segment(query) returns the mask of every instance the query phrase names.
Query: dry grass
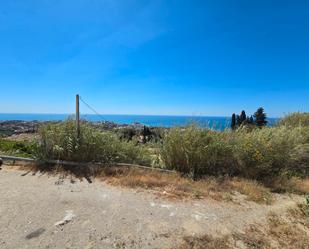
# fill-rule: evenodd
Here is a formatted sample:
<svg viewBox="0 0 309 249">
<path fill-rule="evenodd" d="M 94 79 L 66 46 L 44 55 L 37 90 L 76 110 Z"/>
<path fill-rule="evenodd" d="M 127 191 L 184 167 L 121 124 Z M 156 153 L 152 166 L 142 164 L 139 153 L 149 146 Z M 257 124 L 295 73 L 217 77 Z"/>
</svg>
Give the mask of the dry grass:
<svg viewBox="0 0 309 249">
<path fill-rule="evenodd" d="M 133 188 L 140 188 L 138 187 L 149 189 L 156 190 L 160 193 L 170 198 L 186 198 L 190 197 L 201 198 L 206 195 L 205 191 L 200 191 L 199 187 L 195 185 L 193 181 L 189 179 L 181 177 L 178 173 L 164 173 L 153 170 L 154 171 L 132 168 L 132 169 L 125 167 L 118 168 L 116 167 L 109 167 L 104 169 L 102 175 L 104 179 L 107 182 L 113 185 L 115 185 Z"/>
<path fill-rule="evenodd" d="M 295 248 L 300 249 L 307 249 L 309 244 L 309 230 L 296 220 L 294 219 L 283 218 L 271 213 L 268 219 L 268 223 L 264 225 L 252 225 L 247 228 L 244 233 L 236 233 L 217 238 L 208 235 L 202 236 L 187 236 L 183 238 L 183 244 L 180 245 L 179 249 L 189 248 L 193 249 L 212 248 L 224 248 L 228 249 L 235 248 L 260 249 L 276 249 L 274 248 L 287 249 Z"/>
<path fill-rule="evenodd" d="M 269 219 L 269 234 L 271 238 L 279 244 L 280 248 L 292 248 L 307 249 L 309 244 L 309 240 L 308 231 L 306 232 L 303 228 L 298 226 L 298 224 L 294 224 L 290 221 L 281 219 L 277 216 L 275 215 L 271 215 Z"/>
<path fill-rule="evenodd" d="M 300 233 L 299 229 L 290 223 L 285 221 L 277 216 L 275 215 L 270 215 L 267 225 L 263 226 L 259 225 L 252 225 L 246 229 L 245 234 L 236 233 L 232 235 L 234 240 L 245 245 L 246 248 L 262 249 L 277 248 L 305 248 L 304 246 L 306 243 L 306 237 L 304 237 L 304 232 Z M 298 244 L 296 247 L 296 243 Z"/>
<path fill-rule="evenodd" d="M 232 235 L 234 242 L 234 244 L 239 244 L 243 245 L 244 248 L 257 249 L 267 249 L 271 248 L 270 243 L 270 241 L 266 232 L 265 232 L 255 225 L 250 225 L 246 230 L 244 234 L 239 233 L 235 233 Z"/>
<path fill-rule="evenodd" d="M 234 178 L 230 180 L 228 180 L 228 185 L 233 189 L 237 191 L 242 194 L 246 195 L 248 200 L 253 201 L 258 203 L 262 203 L 271 204 L 272 200 L 272 198 L 269 189 L 266 188 L 256 181 L 238 178 Z"/>
<path fill-rule="evenodd" d="M 292 208 L 288 210 L 288 212 L 293 219 L 298 223 L 304 226 L 309 229 L 309 204 L 303 203 L 299 204 L 298 204 L 296 208 Z"/>
<path fill-rule="evenodd" d="M 296 220 L 294 215 L 290 216 L 284 217 L 274 214 L 270 214 L 268 218 L 268 224 L 262 226 L 254 225 L 249 227 L 245 232 L 245 234 L 233 234 L 234 240 L 240 240 L 249 248 L 272 248 L 291 249 L 289 248 L 307 249 L 309 244 L 309 232 L 308 227 L 304 226 L 304 221 L 309 217 L 304 215 L 299 215 L 299 207 L 296 209 L 298 216 Z"/>
<path fill-rule="evenodd" d="M 191 236 L 187 236 L 183 238 L 184 241 L 182 245 L 180 245 L 179 249 L 227 249 L 231 248 L 229 244 L 229 240 L 228 236 L 227 236 L 220 238 L 215 238 L 209 235 L 206 235 L 198 237 Z"/>
<path fill-rule="evenodd" d="M 265 185 L 269 186 L 274 192 L 282 193 L 285 192 L 300 194 L 309 194 L 309 178 L 302 179 L 294 177 L 290 178 L 284 177 L 278 177 L 276 178 L 272 178 L 265 182 Z"/>
<path fill-rule="evenodd" d="M 210 197 L 216 200 L 232 200 L 233 193 L 236 191 L 247 196 L 247 199 L 255 202 L 271 204 L 271 196 L 269 191 L 261 185 L 254 181 L 238 178 L 207 178 L 196 181 L 183 177 L 179 174 L 175 173 L 164 173 L 153 170 L 154 171 L 128 168 L 106 168 L 102 174 L 103 178 L 110 184 L 134 188 L 139 187 L 149 189 L 156 190 L 163 195 L 170 198 L 192 198 L 199 199 L 207 197 Z"/>
<path fill-rule="evenodd" d="M 132 188 L 142 188 L 154 190 L 160 195 L 172 199 L 194 199 L 211 198 L 220 201 L 224 200 L 229 201 L 233 200 L 233 198 L 235 191 L 246 196 L 247 200 L 253 201 L 259 203 L 271 204 L 272 198 L 269 190 L 255 181 L 241 178 L 218 178 L 212 177 L 194 181 L 192 179 L 183 177 L 178 173 L 166 173 L 154 170 L 146 170 L 137 168 L 119 167 L 105 167 L 100 175 L 106 182 L 114 185 Z M 100 170 L 100 168 L 92 169 L 94 168 L 89 169 L 85 167 L 64 167 L 66 166 L 53 167 L 31 164 L 24 165 L 24 163 L 16 161 L 14 165 L 19 165 L 21 169 L 35 171 L 40 171 L 44 173 L 55 174 L 63 174 L 67 176 L 71 174 L 78 178 L 86 177 L 87 181 L 92 176 L 96 176 Z"/>
<path fill-rule="evenodd" d="M 294 178 L 296 179 L 293 180 L 294 184 L 294 189 L 298 192 L 304 194 L 309 194 L 309 178 L 303 179 L 302 180 Z"/>
</svg>

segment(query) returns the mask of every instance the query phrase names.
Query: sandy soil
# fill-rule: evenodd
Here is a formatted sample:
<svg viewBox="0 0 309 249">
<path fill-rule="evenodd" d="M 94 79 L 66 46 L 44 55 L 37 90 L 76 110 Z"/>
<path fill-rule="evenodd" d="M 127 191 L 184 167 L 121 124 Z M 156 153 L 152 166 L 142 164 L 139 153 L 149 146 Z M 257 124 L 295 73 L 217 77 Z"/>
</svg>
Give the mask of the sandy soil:
<svg viewBox="0 0 309 249">
<path fill-rule="evenodd" d="M 295 196 L 277 195 L 275 203 L 270 206 L 243 201 L 239 204 L 228 202 L 220 202 L 209 199 L 192 201 L 170 201 L 160 198 L 148 191 L 127 189 L 109 186 L 97 179 L 91 184 L 86 181 L 68 178 L 63 179 L 58 176 L 52 176 L 30 173 L 25 175 L 23 171 L 13 169 L 3 165 L 0 174 L 0 249 L 43 248 L 140 248 L 174 248 L 181 242 L 184 235 L 208 234 L 218 235 L 226 234 L 232 231 L 242 231 L 245 226 L 257 222 L 263 222 L 270 211 L 280 213 L 300 200 Z"/>
</svg>

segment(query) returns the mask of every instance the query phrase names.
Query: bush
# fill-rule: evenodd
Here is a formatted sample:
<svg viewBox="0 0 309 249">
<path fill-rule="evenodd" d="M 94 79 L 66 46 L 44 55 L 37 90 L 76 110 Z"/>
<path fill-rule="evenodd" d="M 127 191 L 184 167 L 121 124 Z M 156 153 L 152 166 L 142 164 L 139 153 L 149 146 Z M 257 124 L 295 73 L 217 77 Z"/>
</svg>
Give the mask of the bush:
<svg viewBox="0 0 309 249">
<path fill-rule="evenodd" d="M 232 148 L 231 144 L 224 142 L 224 133 L 216 132 L 211 130 L 201 129 L 194 126 L 189 127 L 184 129 L 180 128 L 173 128 L 164 139 L 161 151 L 161 156 L 166 167 L 179 171 L 186 174 L 190 174 L 194 177 L 204 174 L 214 175 L 223 174 L 232 174 L 236 169 L 234 168 Z"/>
<path fill-rule="evenodd" d="M 0 139 L 0 151 L 4 152 L 6 154 L 17 156 L 26 157 L 30 157 L 33 155 L 34 151 L 34 144 L 30 142 L 22 141 L 14 141 L 2 139 Z"/>
<path fill-rule="evenodd" d="M 36 156 L 42 160 L 54 159 L 70 161 L 87 162 L 97 162 L 105 164 L 111 164 L 116 162 L 135 163 L 144 163 L 148 164 L 150 163 L 147 156 L 147 151 L 141 147 L 135 146 L 133 142 L 125 142 L 120 140 L 116 134 L 107 131 L 103 132 L 91 127 L 87 122 L 81 122 L 80 131 L 80 136 L 77 137 L 75 122 L 72 120 L 68 120 L 57 124 L 50 124 L 42 126 L 39 130 L 40 140 L 36 149 Z"/>
<path fill-rule="evenodd" d="M 152 160 L 149 152 L 147 148 L 142 145 L 137 145 L 136 142 L 132 141 L 128 142 L 118 141 L 120 142 L 120 146 L 119 148 L 117 162 L 130 163 L 134 164 L 138 164 L 146 166 L 150 166 L 152 162 Z"/>
<path fill-rule="evenodd" d="M 137 132 L 134 128 L 130 127 L 124 127 L 126 128 L 122 128 L 118 130 L 117 129 L 117 134 L 118 132 L 120 139 L 121 137 L 121 140 L 131 141 L 137 134 Z"/>
<path fill-rule="evenodd" d="M 306 158 L 302 158 L 302 154 L 297 152 L 299 151 L 299 147 L 303 148 L 305 145 L 309 136 L 308 132 L 306 137 L 305 133 L 306 128 L 297 127 L 292 129 L 285 127 L 277 127 L 275 128 L 267 128 L 254 130 L 251 132 L 242 132 L 242 131 L 235 133 L 235 138 L 236 142 L 234 148 L 234 154 L 244 176 L 252 178 L 261 179 L 264 177 L 275 176 L 279 174 L 290 173 L 300 173 L 298 166 L 300 166 L 294 163 L 299 160 L 308 165 L 309 161 L 305 162 Z"/>
<path fill-rule="evenodd" d="M 227 130 L 220 132 L 207 129 L 203 129 L 193 125 L 185 128 L 175 128 L 164 130 L 160 136 L 164 136 L 161 143 L 154 144 L 160 147 L 159 151 L 158 162 L 169 169 L 173 169 L 194 178 L 206 175 L 221 176 L 225 175 L 246 177 L 252 179 L 262 180 L 279 176 L 289 177 L 294 176 L 309 176 L 309 126 L 304 126 L 305 122 L 288 122 L 292 125 L 286 123 L 271 127 L 265 127 L 261 129 L 242 127 L 235 131 Z M 119 134 L 108 131 L 101 131 L 91 126 L 86 122 L 81 123 L 80 135 L 78 139 L 74 120 L 70 120 L 56 124 L 43 125 L 39 130 L 40 140 L 35 149 L 36 156 L 40 159 L 56 159 L 83 162 L 99 162 L 105 164 L 112 164 L 117 162 L 132 163 L 150 165 L 156 149 L 139 144 L 136 140 L 128 141 L 120 138 Z M 300 114 L 295 114 L 298 118 Z"/>
<path fill-rule="evenodd" d="M 259 180 L 267 177 L 271 177 L 281 175 L 294 175 L 309 176 L 309 128 L 300 126 L 292 128 L 284 126 L 276 127 L 266 127 L 262 129 L 254 129 L 250 131 L 244 129 L 240 129 L 235 132 L 228 131 L 218 132 L 210 130 L 204 130 L 191 126 L 185 129 L 173 128 L 164 139 L 161 151 L 161 156 L 164 163 L 168 168 L 176 170 L 186 174 L 191 174 L 195 177 L 205 175 L 238 175 Z"/>
</svg>

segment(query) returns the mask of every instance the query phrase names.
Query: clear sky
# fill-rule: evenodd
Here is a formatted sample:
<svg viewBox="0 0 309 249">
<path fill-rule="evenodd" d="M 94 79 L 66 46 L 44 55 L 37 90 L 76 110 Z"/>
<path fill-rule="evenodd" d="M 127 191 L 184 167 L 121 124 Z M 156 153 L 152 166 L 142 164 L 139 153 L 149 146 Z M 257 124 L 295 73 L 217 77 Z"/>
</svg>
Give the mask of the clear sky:
<svg viewBox="0 0 309 249">
<path fill-rule="evenodd" d="M 199 0 L 132 0 L 2 0 L 0 7 L 0 112 L 29 113 L 74 113 L 74 94 L 78 93 L 101 113 L 112 114 L 126 114 L 203 115 L 224 116 L 244 109 L 250 114 L 262 105 L 270 116 L 277 117 L 292 111 L 309 111 L 309 2 L 305 0 Z M 91 113 L 85 108 L 81 111 Z"/>
</svg>

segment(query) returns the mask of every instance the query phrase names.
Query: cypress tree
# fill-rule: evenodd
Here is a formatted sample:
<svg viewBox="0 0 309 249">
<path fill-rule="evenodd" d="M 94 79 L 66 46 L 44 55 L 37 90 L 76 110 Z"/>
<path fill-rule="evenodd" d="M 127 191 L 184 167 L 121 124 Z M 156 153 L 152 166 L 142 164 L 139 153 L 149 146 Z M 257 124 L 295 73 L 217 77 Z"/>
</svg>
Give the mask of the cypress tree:
<svg viewBox="0 0 309 249">
<path fill-rule="evenodd" d="M 232 115 L 231 125 L 231 129 L 234 130 L 236 129 L 236 116 L 234 112 Z"/>
<path fill-rule="evenodd" d="M 236 127 L 239 127 L 241 124 L 241 120 L 239 115 L 236 115 Z"/>
<path fill-rule="evenodd" d="M 146 143 L 147 141 L 147 137 L 149 139 L 150 134 L 151 136 L 151 132 L 149 128 L 150 127 L 148 127 L 144 125 L 141 135 L 143 136 L 143 143 Z"/>
<path fill-rule="evenodd" d="M 261 128 L 262 127 L 266 125 L 267 123 L 267 119 L 266 121 L 267 117 L 265 111 L 264 113 L 264 108 L 260 107 L 261 108 L 258 108 L 256 112 L 254 114 L 255 122 L 257 126 Z"/>
<path fill-rule="evenodd" d="M 244 110 L 241 112 L 240 119 L 240 124 L 246 123 L 245 122 L 247 118 L 245 111 Z"/>
<path fill-rule="evenodd" d="M 247 124 L 251 124 L 250 119 L 249 115 L 248 117 L 247 115 L 246 120 L 244 123 Z"/>
<path fill-rule="evenodd" d="M 250 120 L 250 124 L 254 124 L 254 119 L 252 115 L 251 114 Z"/>
</svg>

